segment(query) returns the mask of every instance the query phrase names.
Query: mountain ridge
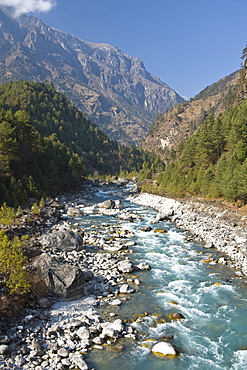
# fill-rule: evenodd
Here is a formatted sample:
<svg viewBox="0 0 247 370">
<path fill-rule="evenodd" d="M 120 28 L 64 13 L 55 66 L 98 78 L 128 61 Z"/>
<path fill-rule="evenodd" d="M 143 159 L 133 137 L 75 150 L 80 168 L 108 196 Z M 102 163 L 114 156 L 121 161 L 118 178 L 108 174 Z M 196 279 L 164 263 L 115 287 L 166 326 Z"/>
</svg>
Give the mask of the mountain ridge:
<svg viewBox="0 0 247 370">
<path fill-rule="evenodd" d="M 32 16 L 22 15 L 17 20 L 6 14 L 0 9 L 0 33 L 1 37 L 0 44 L 0 82 L 4 83 L 16 79 L 34 80 L 44 82 L 45 80 L 52 81 L 57 89 L 66 94 L 76 107 L 85 112 L 107 135 L 121 143 L 135 144 L 147 133 L 147 129 L 153 121 L 157 113 L 164 112 L 172 106 L 185 100 L 176 91 L 146 70 L 143 62 L 137 57 L 132 57 L 124 53 L 118 48 L 105 43 L 98 44 L 85 41 L 75 36 L 46 25 L 40 20 Z"/>
<path fill-rule="evenodd" d="M 216 116 L 223 112 L 231 102 L 235 102 L 237 99 L 238 87 L 240 76 L 240 71 L 236 71 L 209 86 L 204 89 L 191 100 L 174 106 L 158 119 L 150 128 L 149 133 L 144 139 L 141 145 L 144 150 L 154 153 L 159 156 L 162 160 L 169 161 L 169 153 L 171 150 L 176 151 L 180 143 L 182 143 L 196 131 L 203 123 L 207 116 L 211 113 Z"/>
</svg>

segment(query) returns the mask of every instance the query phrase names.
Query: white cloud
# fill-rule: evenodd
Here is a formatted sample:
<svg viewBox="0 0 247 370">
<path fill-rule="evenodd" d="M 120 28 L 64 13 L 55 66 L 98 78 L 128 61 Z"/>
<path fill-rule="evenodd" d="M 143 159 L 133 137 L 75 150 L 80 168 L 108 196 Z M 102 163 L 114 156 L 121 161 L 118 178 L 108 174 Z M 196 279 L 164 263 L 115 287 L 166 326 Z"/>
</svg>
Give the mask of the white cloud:
<svg viewBox="0 0 247 370">
<path fill-rule="evenodd" d="M 0 0 L 0 7 L 1 5 L 14 8 L 15 15 L 19 15 L 24 13 L 35 12 L 47 12 L 49 11 L 56 5 L 55 0 Z"/>
</svg>

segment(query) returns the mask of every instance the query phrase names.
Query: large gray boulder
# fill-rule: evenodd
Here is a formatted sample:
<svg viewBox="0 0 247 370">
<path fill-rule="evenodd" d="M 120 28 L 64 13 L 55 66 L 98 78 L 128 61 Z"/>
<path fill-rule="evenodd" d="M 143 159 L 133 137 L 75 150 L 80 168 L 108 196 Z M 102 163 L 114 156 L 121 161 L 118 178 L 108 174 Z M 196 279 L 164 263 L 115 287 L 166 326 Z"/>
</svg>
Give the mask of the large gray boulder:
<svg viewBox="0 0 247 370">
<path fill-rule="evenodd" d="M 43 281 L 49 290 L 54 294 L 62 298 L 70 300 L 77 299 L 83 296 L 85 281 L 83 272 L 79 268 L 70 265 L 66 263 L 62 263 L 58 262 L 55 258 L 50 256 L 46 253 L 42 253 L 34 262 L 33 265 L 37 270 L 41 280 Z"/>
<path fill-rule="evenodd" d="M 116 206 L 115 201 L 111 199 L 109 199 L 101 203 L 98 203 L 97 206 L 98 208 L 109 209 L 114 209 Z"/>
<path fill-rule="evenodd" d="M 82 242 L 82 238 L 77 234 L 69 230 L 63 229 L 59 230 L 53 230 L 52 232 L 45 234 L 41 236 L 40 241 L 41 245 L 46 247 L 51 248 L 61 249 L 67 251 L 78 250 L 81 248 Z"/>
</svg>

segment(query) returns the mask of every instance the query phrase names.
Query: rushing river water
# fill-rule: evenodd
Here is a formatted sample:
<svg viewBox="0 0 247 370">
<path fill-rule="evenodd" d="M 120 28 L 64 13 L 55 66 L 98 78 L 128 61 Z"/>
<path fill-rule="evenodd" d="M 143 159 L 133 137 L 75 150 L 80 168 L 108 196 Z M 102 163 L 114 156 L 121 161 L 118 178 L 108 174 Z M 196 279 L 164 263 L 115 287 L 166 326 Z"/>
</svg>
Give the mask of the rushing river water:
<svg viewBox="0 0 247 370">
<path fill-rule="evenodd" d="M 139 292 L 129 295 L 127 300 L 123 302 L 121 306 L 116 308 L 104 308 L 110 312 L 116 312 L 117 317 L 129 320 L 134 320 L 139 316 L 143 316 L 143 322 L 133 324 L 141 335 L 141 340 L 133 341 L 121 338 L 118 342 L 124 345 L 124 351 L 117 353 L 107 350 L 92 350 L 85 358 L 89 366 L 98 370 L 161 370 L 183 369 L 216 370 L 223 369 L 238 370 L 247 369 L 247 285 L 245 281 L 234 277 L 234 271 L 225 266 L 203 262 L 212 253 L 217 257 L 217 252 L 204 249 L 202 244 L 196 242 L 188 241 L 188 233 L 175 227 L 174 223 L 166 222 L 154 223 L 156 212 L 149 208 L 123 202 L 124 207 L 139 213 L 143 217 L 141 222 L 134 222 L 121 221 L 109 216 L 102 216 L 93 213 L 83 217 L 79 220 L 79 226 L 90 230 L 93 224 L 100 229 L 102 223 L 120 225 L 122 229 L 134 230 L 135 234 L 134 240 L 138 243 L 132 248 L 134 252 L 128 256 L 135 262 L 144 261 L 151 265 L 151 270 L 127 275 L 131 278 L 137 277 L 143 284 L 138 287 Z M 150 350 L 150 346 L 160 339 L 165 335 L 173 335 L 171 342 L 179 351 L 180 355 L 173 358 L 157 358 Z M 162 322 L 162 318 L 173 312 L 183 313 L 185 319 L 177 321 Z M 113 196 L 103 192 L 97 194 L 94 200 L 95 204 Z M 140 231 L 141 226 L 150 226 L 154 229 L 149 232 Z M 167 233 L 154 233 L 155 228 L 165 229 Z"/>
</svg>

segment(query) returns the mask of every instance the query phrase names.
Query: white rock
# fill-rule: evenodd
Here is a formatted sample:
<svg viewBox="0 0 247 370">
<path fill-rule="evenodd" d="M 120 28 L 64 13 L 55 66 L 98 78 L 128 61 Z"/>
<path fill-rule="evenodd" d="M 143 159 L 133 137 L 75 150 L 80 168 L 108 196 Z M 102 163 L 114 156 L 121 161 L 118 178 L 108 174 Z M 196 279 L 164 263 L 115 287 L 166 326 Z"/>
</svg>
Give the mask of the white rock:
<svg viewBox="0 0 247 370">
<path fill-rule="evenodd" d="M 120 286 L 120 293 L 126 294 L 133 293 L 134 291 L 134 289 L 127 284 L 122 284 L 124 285 Z"/>
<path fill-rule="evenodd" d="M 76 352 L 77 353 L 73 353 L 70 357 L 71 362 L 75 364 L 80 370 L 88 370 L 88 367 L 82 356 L 81 357 L 80 353 Z"/>
<path fill-rule="evenodd" d="M 110 305 L 115 306 L 120 306 L 122 304 L 121 300 L 117 299 L 116 299 L 112 301 L 111 300 Z"/>
<path fill-rule="evenodd" d="M 174 347 L 170 343 L 166 342 L 157 342 L 152 348 L 152 352 L 155 354 L 166 356 L 169 355 L 176 355 L 176 351 Z"/>
<path fill-rule="evenodd" d="M 76 333 L 80 339 L 84 340 L 89 338 L 90 334 L 89 330 L 85 327 L 80 327 L 77 331 Z"/>
</svg>

